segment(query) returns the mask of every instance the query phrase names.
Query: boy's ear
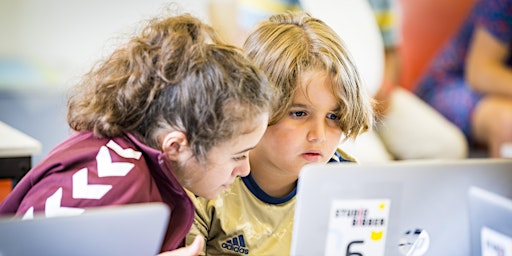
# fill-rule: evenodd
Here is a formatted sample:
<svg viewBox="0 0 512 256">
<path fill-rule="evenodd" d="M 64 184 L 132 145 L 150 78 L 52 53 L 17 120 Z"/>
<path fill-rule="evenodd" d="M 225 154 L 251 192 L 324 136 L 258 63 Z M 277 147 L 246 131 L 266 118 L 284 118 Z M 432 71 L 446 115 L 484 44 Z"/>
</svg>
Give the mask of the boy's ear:
<svg viewBox="0 0 512 256">
<path fill-rule="evenodd" d="M 169 157 L 169 159 L 174 161 L 178 160 L 178 156 L 183 153 L 187 149 L 188 145 L 188 141 L 186 135 L 182 132 L 176 131 L 175 131 L 167 133 L 163 138 L 162 143 L 162 149 L 165 154 Z"/>
</svg>

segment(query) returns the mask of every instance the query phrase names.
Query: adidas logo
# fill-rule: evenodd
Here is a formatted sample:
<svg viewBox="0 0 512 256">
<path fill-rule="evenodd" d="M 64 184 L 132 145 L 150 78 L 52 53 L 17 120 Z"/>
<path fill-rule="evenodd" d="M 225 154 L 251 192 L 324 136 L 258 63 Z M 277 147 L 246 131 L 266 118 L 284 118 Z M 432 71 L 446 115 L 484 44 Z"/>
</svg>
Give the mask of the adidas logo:
<svg viewBox="0 0 512 256">
<path fill-rule="evenodd" d="M 236 236 L 231 239 L 226 241 L 222 243 L 222 248 L 233 251 L 237 253 L 244 254 L 249 254 L 249 250 L 246 247 L 244 238 L 242 234 L 237 236 Z"/>
</svg>

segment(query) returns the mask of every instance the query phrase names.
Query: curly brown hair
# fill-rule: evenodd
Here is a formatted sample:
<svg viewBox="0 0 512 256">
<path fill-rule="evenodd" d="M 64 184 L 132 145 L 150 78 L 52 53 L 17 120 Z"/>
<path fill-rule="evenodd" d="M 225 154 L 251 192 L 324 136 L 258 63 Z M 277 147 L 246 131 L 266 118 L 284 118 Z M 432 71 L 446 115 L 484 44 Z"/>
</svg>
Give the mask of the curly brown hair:
<svg viewBox="0 0 512 256">
<path fill-rule="evenodd" d="M 92 131 L 98 137 L 116 137 L 130 132 L 147 145 L 159 149 L 158 137 L 170 131 L 180 131 L 185 133 L 196 157 L 205 159 L 206 155 L 213 146 L 247 132 L 252 128 L 247 122 L 270 110 L 273 92 L 263 73 L 256 68 L 239 49 L 223 42 L 212 28 L 189 14 L 184 14 L 176 16 L 150 19 L 139 35 L 132 38 L 122 47 L 114 51 L 111 55 L 91 69 L 76 87 L 73 95 L 69 98 L 67 119 L 71 128 L 77 131 Z"/>
</svg>

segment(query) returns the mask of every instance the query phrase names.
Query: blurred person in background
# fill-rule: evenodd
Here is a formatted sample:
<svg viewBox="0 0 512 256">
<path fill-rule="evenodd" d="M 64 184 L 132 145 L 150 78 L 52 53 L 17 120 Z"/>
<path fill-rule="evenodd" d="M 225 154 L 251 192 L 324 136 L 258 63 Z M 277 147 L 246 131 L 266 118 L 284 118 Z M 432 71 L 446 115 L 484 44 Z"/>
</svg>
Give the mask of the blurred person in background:
<svg viewBox="0 0 512 256">
<path fill-rule="evenodd" d="M 442 49 L 429 65 L 416 88 L 416 94 L 423 99 L 461 129 L 471 146 L 482 146 L 486 148 L 489 156 L 499 158 L 503 157 L 512 158 L 512 58 L 511 54 L 512 42 L 512 0 L 477 0 L 467 17 L 458 30 Z"/>
</svg>

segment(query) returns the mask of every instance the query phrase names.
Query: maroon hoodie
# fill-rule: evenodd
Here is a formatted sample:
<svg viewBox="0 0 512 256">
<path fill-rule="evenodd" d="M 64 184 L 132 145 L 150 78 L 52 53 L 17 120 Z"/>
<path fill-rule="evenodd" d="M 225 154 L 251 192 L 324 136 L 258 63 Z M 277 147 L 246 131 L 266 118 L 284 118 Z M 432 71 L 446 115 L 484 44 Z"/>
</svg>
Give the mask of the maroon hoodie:
<svg viewBox="0 0 512 256">
<path fill-rule="evenodd" d="M 57 146 L 40 162 L 23 177 L 8 196 L 0 203 L 0 215 L 16 215 L 25 218 L 32 218 L 34 213 L 43 214 L 47 217 L 80 214 L 89 207 L 154 202 L 165 202 L 170 208 L 171 212 L 169 224 L 166 236 L 162 246 L 162 251 L 172 250 L 182 246 L 184 239 L 192 224 L 194 216 L 193 204 L 183 188 L 178 182 L 173 172 L 168 159 L 162 152 L 146 146 L 140 142 L 132 135 L 128 134 L 117 138 L 97 139 L 89 132 L 75 134 Z"/>
</svg>

